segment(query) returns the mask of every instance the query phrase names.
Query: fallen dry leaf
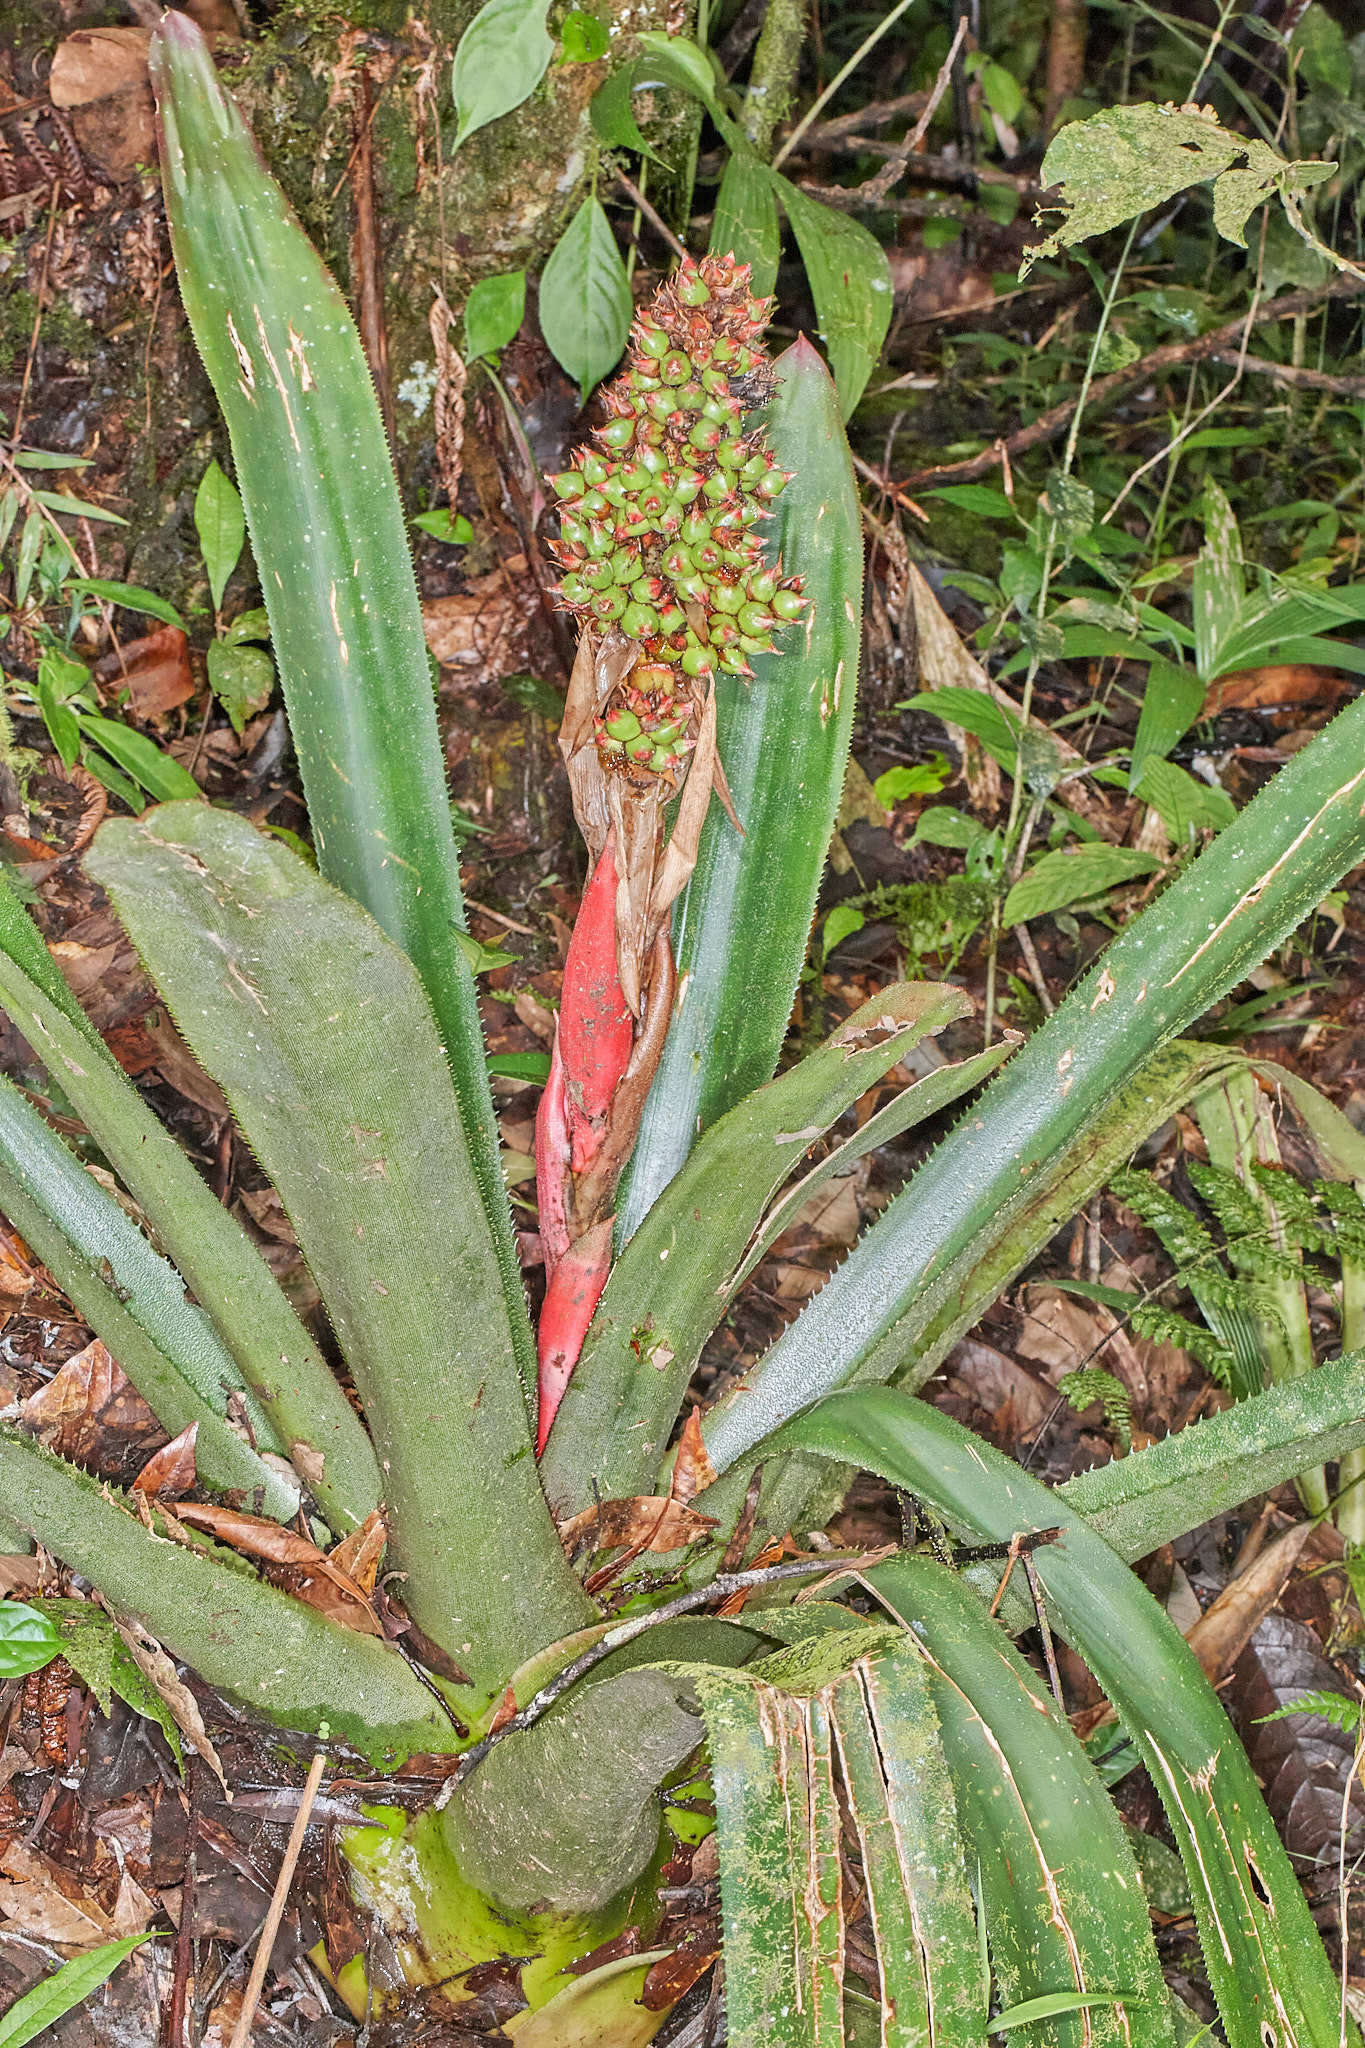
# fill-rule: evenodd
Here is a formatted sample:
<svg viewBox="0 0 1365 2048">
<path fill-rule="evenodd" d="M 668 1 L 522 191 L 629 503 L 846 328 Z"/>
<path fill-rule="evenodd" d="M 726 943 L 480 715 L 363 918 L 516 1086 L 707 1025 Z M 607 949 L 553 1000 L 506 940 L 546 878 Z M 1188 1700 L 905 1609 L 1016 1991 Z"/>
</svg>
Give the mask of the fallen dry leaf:
<svg viewBox="0 0 1365 2048">
<path fill-rule="evenodd" d="M 195 1456 L 198 1425 L 196 1421 L 151 1456 L 132 1482 L 132 1489 L 152 1498 L 176 1498 L 192 1490 L 196 1482 L 196 1465 Z"/>
<path fill-rule="evenodd" d="M 6 1931 L 60 1944 L 79 1951 L 93 1948 L 107 1941 L 143 1932 L 159 1908 L 126 1872 L 122 1873 L 112 1908 L 106 1910 L 73 1873 L 26 1843 L 13 1841 L 0 1850 L 0 1915 L 4 1915 Z"/>
<path fill-rule="evenodd" d="M 151 30 L 132 26 L 113 26 L 77 30 L 59 44 L 53 56 L 48 83 L 52 103 L 61 110 L 77 107 L 135 85 L 148 85 L 148 54 Z"/>
<path fill-rule="evenodd" d="M 180 1503 L 174 1513 L 183 1524 L 203 1530 L 243 1553 L 264 1561 L 272 1581 L 340 1625 L 361 1633 L 380 1636 L 382 1629 L 360 1585 L 308 1540 L 274 1522 L 234 1509 L 201 1503 Z"/>
<path fill-rule="evenodd" d="M 232 1798 L 218 1754 L 205 1726 L 196 1700 L 177 1674 L 174 1662 L 155 1639 L 137 1624 L 114 1615 L 119 1634 L 135 1663 L 164 1703 L 186 1743 L 203 1759 L 218 1780 L 226 1800 L 230 1803 Z"/>
<path fill-rule="evenodd" d="M 116 1470 L 141 1467 L 149 1455 L 165 1441 L 165 1433 L 154 1414 L 98 1337 L 63 1364 L 51 1381 L 26 1400 L 19 1411 L 19 1425 L 49 1449 L 70 1462 L 94 1467 L 110 1477 Z"/>
<path fill-rule="evenodd" d="M 163 626 L 144 637 L 122 644 L 119 649 L 96 665 L 96 678 L 110 688 L 126 688 L 135 717 L 143 719 L 164 715 L 189 700 L 195 693 L 195 683 L 188 659 L 188 640 L 186 634 L 174 626 Z"/>
<path fill-rule="evenodd" d="M 695 1406 L 688 1412 L 675 1460 L 669 1498 L 677 1504 L 684 1505 L 713 1482 L 717 1476 L 702 1439 L 700 1408 Z"/>
<path fill-rule="evenodd" d="M 329 1562 L 348 1577 L 366 1595 L 372 1593 L 388 1534 L 387 1526 L 382 1507 L 372 1510 L 361 1526 L 336 1544 L 328 1554 Z"/>
<path fill-rule="evenodd" d="M 594 1552 L 626 1547 L 662 1554 L 670 1553 L 706 1536 L 716 1525 L 715 1518 L 705 1516 L 669 1496 L 647 1496 L 605 1501 L 575 1515 L 559 1527 L 561 1541 L 571 1556 L 587 1548 Z"/>
<path fill-rule="evenodd" d="M 1313 1525 L 1306 1521 L 1295 1525 L 1264 1546 L 1246 1570 L 1232 1579 L 1186 1635 L 1210 1682 L 1216 1685 L 1234 1665 L 1264 1617 L 1277 1602 L 1313 1532 Z"/>
<path fill-rule="evenodd" d="M 1345 676 L 1333 669 L 1301 663 L 1284 663 L 1231 672 L 1219 677 L 1209 684 L 1199 718 L 1206 719 L 1233 708 L 1258 709 L 1308 703 L 1332 709 L 1348 684 Z"/>
<path fill-rule="evenodd" d="M 510 557 L 500 569 L 469 581 L 462 592 L 426 601 L 422 608 L 427 645 L 440 666 L 461 670 L 461 680 L 475 686 L 527 667 L 529 656 L 527 637 L 528 623 L 537 601 L 524 556 Z"/>
</svg>

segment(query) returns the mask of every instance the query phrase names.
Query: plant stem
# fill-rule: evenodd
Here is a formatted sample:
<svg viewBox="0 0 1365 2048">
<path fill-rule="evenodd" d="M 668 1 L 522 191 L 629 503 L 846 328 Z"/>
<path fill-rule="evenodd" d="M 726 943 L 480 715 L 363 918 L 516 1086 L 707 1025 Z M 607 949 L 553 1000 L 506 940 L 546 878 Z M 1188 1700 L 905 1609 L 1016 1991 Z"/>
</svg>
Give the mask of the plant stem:
<svg viewBox="0 0 1365 2048">
<path fill-rule="evenodd" d="M 761 155 L 767 155 L 775 129 L 790 105 L 804 43 L 807 0 L 771 0 L 754 55 L 740 123 L 751 145 Z M 790 141 L 774 160 L 774 167 L 782 161 L 791 145 Z"/>
</svg>

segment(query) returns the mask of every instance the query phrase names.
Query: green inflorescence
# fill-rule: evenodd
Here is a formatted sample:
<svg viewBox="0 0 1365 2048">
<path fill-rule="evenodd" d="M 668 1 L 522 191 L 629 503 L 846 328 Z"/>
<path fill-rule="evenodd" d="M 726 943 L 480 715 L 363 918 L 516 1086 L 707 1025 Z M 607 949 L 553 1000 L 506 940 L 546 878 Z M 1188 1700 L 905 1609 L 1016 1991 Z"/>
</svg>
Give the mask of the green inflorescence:
<svg viewBox="0 0 1365 2048">
<path fill-rule="evenodd" d="M 758 432 L 744 433 L 744 413 L 767 395 L 767 361 L 759 338 L 771 306 L 749 294 L 750 270 L 729 256 L 687 260 L 636 320 L 627 368 L 604 395 L 609 417 L 571 469 L 551 480 L 563 504 L 556 551 L 565 572 L 559 590 L 564 608 L 585 626 L 601 634 L 615 627 L 642 648 L 642 657 L 598 720 L 597 743 L 605 764 L 647 781 L 661 776 L 675 782 L 694 737 L 694 706 L 709 677 L 718 672 L 749 677 L 751 656 L 772 650 L 774 629 L 801 616 L 800 580 L 768 566 L 758 528 L 789 479 Z"/>
</svg>

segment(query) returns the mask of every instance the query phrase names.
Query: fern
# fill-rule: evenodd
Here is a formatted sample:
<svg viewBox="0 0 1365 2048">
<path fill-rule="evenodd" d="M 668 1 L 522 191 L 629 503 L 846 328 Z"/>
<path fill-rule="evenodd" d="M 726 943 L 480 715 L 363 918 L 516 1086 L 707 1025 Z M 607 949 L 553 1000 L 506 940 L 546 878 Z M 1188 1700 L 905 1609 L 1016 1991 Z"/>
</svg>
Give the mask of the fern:
<svg viewBox="0 0 1365 2048">
<path fill-rule="evenodd" d="M 1365 1203 L 1353 1185 L 1348 1182 L 1316 1180 L 1312 1190 L 1331 1215 L 1339 1255 L 1359 1263 L 1365 1263 Z"/>
<path fill-rule="evenodd" d="M 1187 1166 L 1192 1185 L 1217 1218 L 1227 1241 L 1227 1249 L 1243 1273 L 1265 1281 L 1283 1277 L 1299 1282 L 1304 1276 L 1303 1263 L 1297 1256 L 1280 1251 L 1268 1241 L 1269 1221 L 1254 1195 L 1234 1173 L 1197 1161 L 1190 1161 Z M 1306 1192 L 1300 1188 L 1311 1215 Z"/>
<path fill-rule="evenodd" d="M 1329 1690 L 1312 1690 L 1267 1715 L 1258 1718 L 1258 1723 L 1274 1722 L 1296 1715 L 1312 1715 L 1323 1719 L 1345 1732 L 1353 1734 L 1359 1732 L 1365 1713 L 1365 1701 Z"/>
<path fill-rule="evenodd" d="M 1232 1352 L 1213 1331 L 1192 1321 L 1155 1301 L 1138 1305 L 1131 1313 L 1130 1324 L 1134 1333 L 1155 1343 L 1168 1344 L 1187 1351 L 1221 1387 L 1230 1387 L 1235 1364 Z"/>
<path fill-rule="evenodd" d="M 1286 1242 L 1300 1249 L 1330 1255 L 1336 1250 L 1336 1235 L 1330 1223 L 1321 1216 L 1314 1206 L 1314 1193 L 1283 1165 L 1255 1162 L 1251 1168 L 1253 1179 L 1271 1201 Z"/>
<path fill-rule="evenodd" d="M 1101 1406 L 1107 1426 L 1112 1430 L 1122 1452 L 1126 1455 L 1132 1448 L 1131 1396 L 1122 1381 L 1102 1367 L 1090 1366 L 1066 1374 L 1057 1381 L 1057 1390 L 1078 1414 L 1095 1405 Z"/>
<path fill-rule="evenodd" d="M 1212 1268 L 1217 1266 L 1218 1249 L 1208 1228 L 1146 1171 L 1128 1168 L 1114 1175 L 1110 1184 L 1114 1196 L 1155 1231 L 1163 1247 L 1180 1271 L 1206 1264 Z"/>
</svg>

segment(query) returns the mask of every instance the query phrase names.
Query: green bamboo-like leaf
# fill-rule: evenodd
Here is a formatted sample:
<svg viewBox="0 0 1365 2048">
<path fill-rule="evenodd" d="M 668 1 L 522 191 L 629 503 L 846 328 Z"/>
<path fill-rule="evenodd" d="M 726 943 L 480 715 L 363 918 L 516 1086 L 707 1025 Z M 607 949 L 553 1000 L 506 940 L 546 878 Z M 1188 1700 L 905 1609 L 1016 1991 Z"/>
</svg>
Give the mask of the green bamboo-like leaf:
<svg viewBox="0 0 1365 2048">
<path fill-rule="evenodd" d="M 369 1758 L 394 1766 L 414 1752 L 440 1752 L 456 1746 L 455 1731 L 435 1700 L 386 1641 L 335 1625 L 315 1609 L 259 1579 L 242 1560 L 212 1544 L 192 1549 L 151 1534 L 117 1490 L 56 1458 L 19 1433 L 0 1427 L 0 1510 L 100 1589 L 121 1615 L 137 1621 L 211 1685 L 282 1726 L 344 1740 Z"/>
<path fill-rule="evenodd" d="M 573 1512 L 590 1503 L 594 1485 L 603 1498 L 626 1498 L 647 1490 L 703 1343 L 723 1314 L 734 1289 L 732 1279 L 774 1194 L 830 1125 L 918 1042 L 967 1012 L 968 1003 L 958 990 L 932 984 L 899 984 L 865 1004 L 817 1051 L 749 1097 L 710 1128 L 622 1254 L 610 1277 L 542 1459 L 542 1479 L 549 1497 Z M 936 1109 L 934 1075 L 923 1083 L 925 1115 Z"/>
<path fill-rule="evenodd" d="M 0 1208 L 42 1259 L 86 1321 L 95 1330 L 172 1435 L 197 1422 L 196 1465 L 208 1485 L 241 1491 L 265 1513 L 287 1520 L 298 1505 L 298 1485 L 272 1466 L 226 1420 L 228 1398 L 235 1394 L 245 1405 L 246 1417 L 258 1448 L 281 1457 L 287 1449 L 204 1311 L 188 1299 L 183 1279 L 81 1164 L 13 1082 L 0 1078 Z"/>
<path fill-rule="evenodd" d="M 807 1401 L 850 1379 L 922 1378 L 927 1303 L 957 1261 L 977 1271 L 1008 1235 L 1021 1190 L 1068 1164 L 1073 1150 L 1089 1143 L 1134 1072 L 1237 982 L 1312 910 L 1335 881 L 1365 854 L 1365 699 L 1359 699 L 1288 763 L 1159 899 L 1131 923 L 1049 1021 L 994 1079 L 969 1117 L 951 1133 L 750 1376 L 742 1400 L 719 1409 L 708 1433 L 709 1454 L 722 1471 Z"/>
<path fill-rule="evenodd" d="M 753 684 L 722 676 L 716 682 L 719 750 L 745 835 L 742 840 L 716 805 L 704 826 L 697 868 L 674 913 L 674 946 L 685 991 L 648 1101 L 620 1212 L 617 1241 L 624 1244 L 682 1164 L 700 1132 L 774 1073 L 802 965 L 846 765 L 861 634 L 862 540 L 858 500 L 833 386 L 813 349 L 803 339 L 781 357 L 766 431 L 777 458 L 795 476 L 778 502 L 770 546 L 788 574 L 801 574 L 812 603 L 778 653 L 755 657 Z"/>
<path fill-rule="evenodd" d="M 905 1557 L 879 1568 L 869 1580 L 923 1647 L 932 1699 L 955 1789 L 971 1868 L 980 1871 L 981 1899 L 999 1997 L 1007 2006 L 1054 1994 L 1124 1993 L 1123 2004 L 1095 2005 L 1085 2022 L 1074 2005 L 1040 2016 L 1019 2038 L 1031 2048 L 1126 2048 L 1139 2038 L 1145 2048 L 1163 2048 L 1172 2041 L 1164 1985 L 1136 1864 L 1112 1804 L 1078 1741 L 1008 1637 L 958 1576 L 930 1558 Z"/>
<path fill-rule="evenodd" d="M 416 962 L 454 1072 L 463 1130 L 489 1222 L 523 1376 L 534 1387 L 534 1353 L 502 1177 L 473 978 L 452 936 L 466 925 L 442 751 L 412 562 L 394 474 L 364 353 L 345 302 L 267 171 L 232 99 L 221 89 L 203 38 L 184 14 L 168 10 L 153 38 L 150 59 L 160 125 L 163 188 L 182 299 L 227 423 L 321 872 L 358 901 Z"/>
<path fill-rule="evenodd" d="M 260 1255 L 114 1062 L 73 999 L 30 920 L 6 885 L 0 880 L 0 1004 L 57 1078 L 104 1154 L 155 1229 L 160 1244 L 183 1276 L 269 1418 L 277 1441 L 298 1457 L 310 1489 L 338 1529 L 356 1527 L 380 1499 L 379 1472 L 371 1445 L 343 1391 Z M 172 1430 L 184 1425 L 162 1416 Z M 24 966 L 42 975 L 42 987 Z"/>
<path fill-rule="evenodd" d="M 1359 2048 L 1359 2030 L 1339 2013 L 1339 1989 L 1295 1872 L 1275 1830 L 1251 1766 L 1193 1653 L 1140 1581 L 1068 1503 L 951 1419 L 911 1396 L 879 1387 L 835 1396 L 788 1427 L 780 1441 L 869 1468 L 927 1501 L 953 1526 L 989 1543 L 1036 1530 L 1060 1528 L 1062 1538 L 1035 1551 L 1036 1568 L 1059 1629 L 1089 1664 L 1128 1730 L 1159 1790 L 1195 1899 L 1206 1965 L 1230 2047 Z"/>
<path fill-rule="evenodd" d="M 958 1809 L 922 1655 L 908 1644 L 880 1656 L 863 1656 L 830 1692 L 830 1706 L 850 1810 L 857 1828 L 882 1977 L 882 2048 L 978 2048 L 988 1992 L 980 1969 L 972 1903 L 963 1858 Z"/>
<path fill-rule="evenodd" d="M 592 1617 L 557 1541 L 536 1476 L 527 1417 L 487 1222 L 462 1139 L 453 1092 L 426 996 L 409 962 L 365 913 L 280 844 L 235 816 L 196 805 L 174 805 L 143 821 L 112 821 L 99 833 L 87 866 L 106 888 L 197 1058 L 219 1083 L 291 1219 L 363 1401 L 384 1476 L 393 1548 L 413 1618 L 455 1657 L 477 1688 L 494 1685 L 534 1650 Z"/>
<path fill-rule="evenodd" d="M 23 2048 L 56 2023 L 64 2014 L 86 2003 L 128 1955 L 154 1936 L 140 1934 L 105 1943 L 86 1954 L 76 1956 L 13 2003 L 0 2020 L 0 2048 Z"/>
</svg>

